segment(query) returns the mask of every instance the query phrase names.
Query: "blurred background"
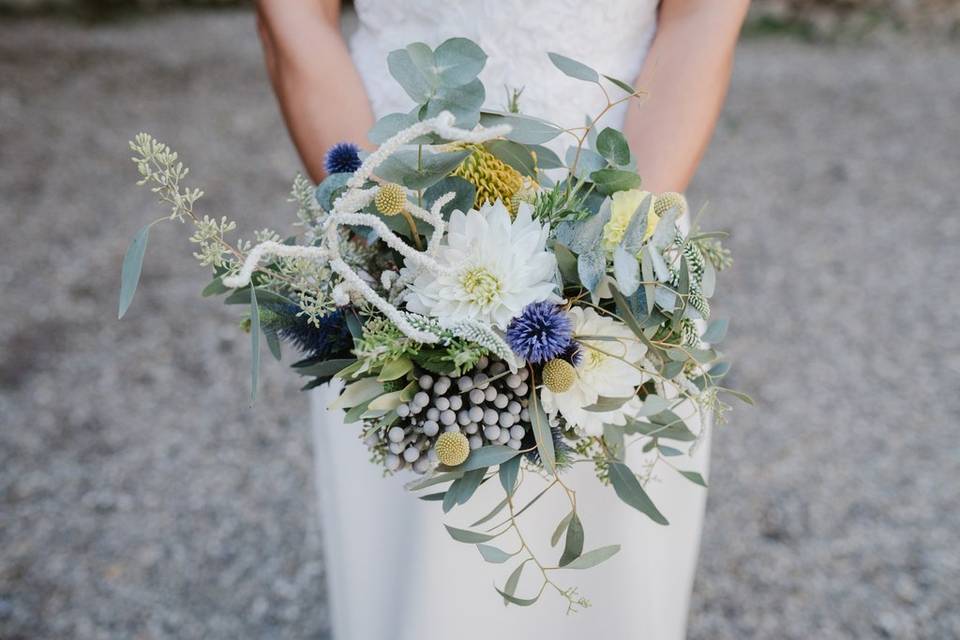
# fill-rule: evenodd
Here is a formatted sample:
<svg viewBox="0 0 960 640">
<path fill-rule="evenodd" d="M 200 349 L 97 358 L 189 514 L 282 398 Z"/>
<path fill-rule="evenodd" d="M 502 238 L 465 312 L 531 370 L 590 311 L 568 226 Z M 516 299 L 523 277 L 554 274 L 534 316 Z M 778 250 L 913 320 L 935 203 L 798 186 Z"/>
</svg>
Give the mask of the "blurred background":
<svg viewBox="0 0 960 640">
<path fill-rule="evenodd" d="M 247 340 L 236 328 L 237 312 L 198 294 L 206 279 L 192 259 L 184 228 L 162 225 L 152 235 L 137 300 L 122 323 L 115 319 L 120 263 L 130 236 L 158 210 L 136 180 L 125 141 L 143 129 L 176 147 L 206 193 L 202 211 L 236 218 L 247 231 L 293 219 L 286 192 L 299 167 L 268 86 L 249 8 L 229 2 L 66 0 L 0 0 L 0 420 L 0 639 L 326 638 L 328 616 L 312 476 L 307 402 L 281 364 L 265 359 L 258 407 L 248 410 Z M 759 406 L 737 409 L 715 437 L 708 513 L 690 620 L 690 638 L 717 640 L 748 638 L 960 638 L 960 393 L 960 296 L 955 278 L 960 266 L 960 3 L 956 0 L 756 0 L 743 38 L 727 108 L 690 196 L 695 206 L 709 201 L 710 225 L 730 231 L 736 264 L 722 285 L 718 315 L 735 317 L 726 349 L 735 360 L 730 385 L 751 392 Z"/>
</svg>

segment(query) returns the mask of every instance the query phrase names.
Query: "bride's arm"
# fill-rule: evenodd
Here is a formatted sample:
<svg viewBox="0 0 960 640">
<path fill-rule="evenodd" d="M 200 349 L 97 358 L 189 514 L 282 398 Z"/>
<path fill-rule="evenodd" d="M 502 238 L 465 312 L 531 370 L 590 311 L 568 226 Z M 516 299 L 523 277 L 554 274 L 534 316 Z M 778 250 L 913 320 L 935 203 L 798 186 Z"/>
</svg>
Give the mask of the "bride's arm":
<svg viewBox="0 0 960 640">
<path fill-rule="evenodd" d="M 727 91 L 736 41 L 750 0 L 663 0 L 659 9 L 658 29 L 648 56 L 636 81 L 638 89 L 649 91 L 649 96 L 641 101 L 633 101 L 627 116 L 624 131 L 638 158 L 638 171 L 644 182 L 643 187 L 653 192 L 684 191 L 695 172 L 711 137 Z"/>
<path fill-rule="evenodd" d="M 363 146 L 369 146 L 366 135 L 374 121 L 368 99 L 341 35 L 339 25 L 340 0 L 257 0 L 257 24 L 264 51 L 268 73 L 293 141 L 311 178 L 317 182 L 324 176 L 323 159 L 327 149 L 338 142 L 347 141 Z"/>
</svg>

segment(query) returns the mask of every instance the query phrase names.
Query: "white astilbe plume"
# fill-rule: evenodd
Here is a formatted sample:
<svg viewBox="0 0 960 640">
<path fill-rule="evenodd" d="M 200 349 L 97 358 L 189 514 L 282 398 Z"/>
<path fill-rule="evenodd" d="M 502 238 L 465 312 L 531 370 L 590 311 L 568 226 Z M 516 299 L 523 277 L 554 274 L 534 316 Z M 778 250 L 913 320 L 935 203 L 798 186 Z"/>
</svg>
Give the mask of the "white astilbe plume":
<svg viewBox="0 0 960 640">
<path fill-rule="evenodd" d="M 334 288 L 333 296 L 337 304 L 345 304 L 353 293 L 358 295 L 378 309 L 408 337 L 422 343 L 441 342 L 445 328 L 453 335 L 477 343 L 508 362 L 513 370 L 517 366 L 511 351 L 500 337 L 482 325 L 458 323 L 457 327 L 444 328 L 431 321 L 427 323 L 411 322 L 412 314 L 406 314 L 381 296 L 348 265 L 341 254 L 339 227 L 360 225 L 374 228 L 384 242 L 400 253 L 417 272 L 428 271 L 439 275 L 442 269 L 435 259 L 446 228 L 440 209 L 455 197 L 455 192 L 448 193 L 437 199 L 429 211 L 407 202 L 407 209 L 411 215 L 432 225 L 434 230 L 428 242 L 427 251 L 419 251 L 409 246 L 384 224 L 378 216 L 358 212 L 370 203 L 376 195 L 378 188 L 363 188 L 379 166 L 393 154 L 412 141 L 427 134 L 435 133 L 448 140 L 477 144 L 504 136 L 512 130 L 508 124 L 487 128 L 478 126 L 472 130 L 456 128 L 453 114 L 445 111 L 435 117 L 415 124 L 397 133 L 364 159 L 361 166 L 347 182 L 347 190 L 334 201 L 331 212 L 325 223 L 324 239 L 320 247 L 291 246 L 272 241 L 258 244 L 248 254 L 241 269 L 234 275 L 223 278 L 224 285 L 231 288 L 241 288 L 247 286 L 253 273 L 264 260 L 272 256 L 308 258 L 328 265 L 342 279 Z"/>
</svg>

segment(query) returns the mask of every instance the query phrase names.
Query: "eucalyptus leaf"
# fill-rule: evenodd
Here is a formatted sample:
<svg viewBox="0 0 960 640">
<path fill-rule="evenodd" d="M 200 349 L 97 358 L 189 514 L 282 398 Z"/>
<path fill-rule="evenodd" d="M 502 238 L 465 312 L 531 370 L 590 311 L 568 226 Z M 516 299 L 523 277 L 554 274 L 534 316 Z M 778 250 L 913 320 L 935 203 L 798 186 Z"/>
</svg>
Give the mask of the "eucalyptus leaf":
<svg viewBox="0 0 960 640">
<path fill-rule="evenodd" d="M 430 71 L 423 68 L 416 63 L 418 59 L 422 62 L 423 43 L 413 43 L 406 48 L 395 50 L 389 53 L 387 59 L 389 72 L 414 102 L 422 104 L 428 101 L 433 94 L 438 81 L 435 76 L 431 76 Z"/>
<path fill-rule="evenodd" d="M 444 525 L 450 536 L 456 541 L 469 544 L 475 544 L 487 542 L 495 538 L 495 535 L 488 534 L 452 527 L 448 525 Z"/>
<path fill-rule="evenodd" d="M 352 359 L 341 359 L 325 360 L 306 365 L 301 365 L 301 363 L 296 363 L 292 366 L 298 375 L 310 376 L 327 377 L 335 375 L 346 367 L 353 364 L 357 361 Z"/>
<path fill-rule="evenodd" d="M 615 285 L 610 285 L 610 291 L 616 305 L 618 313 L 623 321 L 631 330 L 637 338 L 646 345 L 648 349 L 655 351 L 659 350 L 644 333 L 642 328 L 630 310 L 628 301 Z"/>
<path fill-rule="evenodd" d="M 467 84 L 455 87 L 441 87 L 427 104 L 426 117 L 434 117 L 447 110 L 454 115 L 456 126 L 463 128 L 473 128 L 480 121 L 480 109 L 486 97 L 484 86 L 478 78 Z"/>
<path fill-rule="evenodd" d="M 534 145 L 546 143 L 560 135 L 562 130 L 556 126 L 544 120 L 523 115 L 489 111 L 482 111 L 480 115 L 480 122 L 485 128 L 505 124 L 509 125 L 512 130 L 503 137 L 514 142 Z"/>
<path fill-rule="evenodd" d="M 563 553 L 558 563 L 561 567 L 568 565 L 581 555 L 584 543 L 584 532 L 583 527 L 578 515 L 574 512 L 570 520 L 566 531 L 565 546 Z"/>
<path fill-rule="evenodd" d="M 650 417 L 650 422 L 627 418 L 624 430 L 629 433 L 639 433 L 647 436 L 684 442 L 694 441 L 698 437 L 686 425 L 684 421 L 668 410 Z M 663 420 L 658 416 L 670 415 L 672 419 Z M 656 422 L 657 418 L 663 422 Z"/>
<path fill-rule="evenodd" d="M 726 335 L 730 321 L 726 319 L 718 319 L 712 321 L 708 324 L 707 328 L 701 337 L 703 341 L 709 344 L 716 344 L 721 342 Z"/>
<path fill-rule="evenodd" d="M 506 497 L 484 516 L 470 525 L 472 528 L 483 524 L 489 521 L 504 509 L 509 504 L 510 496 Z"/>
<path fill-rule="evenodd" d="M 118 319 L 122 319 L 132 303 L 139 281 L 150 229 L 153 224 L 147 224 L 139 230 L 132 240 L 125 254 L 122 265 L 118 310 Z"/>
<path fill-rule="evenodd" d="M 731 366 L 729 362 L 719 362 L 710 368 L 708 372 L 712 377 L 717 378 L 724 376 L 729 371 Z"/>
<path fill-rule="evenodd" d="M 593 150 L 585 148 L 579 148 L 572 146 L 568 148 L 564 158 L 567 165 L 571 170 L 575 177 L 581 179 L 587 179 L 591 177 L 592 173 L 604 169 L 608 164 L 605 158 Z"/>
<path fill-rule="evenodd" d="M 638 417 L 645 417 L 657 414 L 668 409 L 670 405 L 669 402 L 660 396 L 655 394 L 649 394 L 643 399 L 643 403 L 640 409 L 635 415 Z"/>
<path fill-rule="evenodd" d="M 454 481 L 446 493 L 443 503 L 443 511 L 446 513 L 456 505 L 461 504 L 465 504 L 475 492 L 480 485 L 486 472 L 486 466 L 466 472 L 462 477 Z"/>
<path fill-rule="evenodd" d="M 490 563 L 501 564 L 507 561 L 514 556 L 494 546 L 483 544 L 478 544 L 477 548 L 484 560 Z"/>
<path fill-rule="evenodd" d="M 706 481 L 700 473 L 689 471 L 678 470 L 680 474 L 692 482 L 696 484 L 706 488 L 708 486 Z"/>
<path fill-rule="evenodd" d="M 618 410 L 626 403 L 633 399 L 633 396 L 627 397 L 609 397 L 599 396 L 596 402 L 584 408 L 584 410 L 592 412 L 608 412 Z"/>
<path fill-rule="evenodd" d="M 401 131 L 411 126 L 417 122 L 416 116 L 408 113 L 392 113 L 384 116 L 377 121 L 368 133 L 367 137 L 373 143 L 378 145 L 382 144 Z M 349 176 L 353 174 L 345 174 Z"/>
<path fill-rule="evenodd" d="M 594 567 L 610 558 L 620 551 L 620 545 L 610 545 L 594 549 L 583 554 L 568 564 L 563 568 L 582 570 Z"/>
<path fill-rule="evenodd" d="M 542 407 L 535 385 L 531 384 L 528 407 L 530 420 L 541 461 L 547 472 L 556 475 L 556 470 L 555 454 L 553 437 L 548 418 Z"/>
<path fill-rule="evenodd" d="M 551 546 L 556 546 L 561 536 L 565 533 L 570 522 L 575 515 L 575 511 L 571 511 L 559 522 L 552 535 L 550 540 Z"/>
<path fill-rule="evenodd" d="M 501 484 L 508 496 L 512 496 L 516 488 L 519 472 L 521 460 L 521 456 L 517 455 L 504 462 L 500 463 L 498 474 Z"/>
<path fill-rule="evenodd" d="M 637 92 L 635 88 L 629 84 L 623 81 L 607 75 L 603 75 L 604 78 L 613 84 L 627 93 L 631 95 L 637 95 Z"/>
<path fill-rule="evenodd" d="M 651 518 L 655 522 L 662 525 L 667 525 L 668 521 L 659 511 L 648 496 L 633 472 L 624 463 L 613 461 L 608 464 L 610 480 L 618 497 L 625 503 Z"/>
<path fill-rule="evenodd" d="M 504 603 L 507 604 L 507 596 L 512 597 L 515 593 L 524 567 L 527 562 L 521 562 L 510 575 L 505 583 L 504 590 L 500 592 L 503 597 L 504 595 Z"/>
<path fill-rule="evenodd" d="M 491 154 L 523 175 L 532 177 L 536 174 L 534 158 L 529 150 L 524 146 L 518 143 L 508 140 L 495 140 L 485 143 L 485 147 Z"/>
<path fill-rule="evenodd" d="M 485 52 L 474 42 L 466 38 L 458 37 L 448 39 L 439 45 L 434 52 L 434 58 L 440 83 L 449 86 L 457 86 L 467 84 L 477 77 L 484 67 L 487 59 Z"/>
<path fill-rule="evenodd" d="M 555 255 L 560 273 L 564 282 L 572 284 L 580 284 L 579 276 L 577 270 L 577 257 L 564 245 L 556 241 L 553 246 L 554 255 Z"/>
<path fill-rule="evenodd" d="M 552 169 L 563 168 L 564 164 L 557 154 L 547 147 L 540 145 L 532 145 L 528 147 L 536 156 L 536 165 L 539 170 L 548 170 Z"/>
<path fill-rule="evenodd" d="M 424 208 L 430 210 L 437 199 L 446 194 L 452 192 L 456 194 L 452 201 L 441 208 L 441 215 L 448 220 L 450 215 L 455 210 L 466 212 L 473 208 L 475 199 L 476 189 L 470 182 L 458 176 L 448 176 L 437 182 L 423 192 Z"/>
<path fill-rule="evenodd" d="M 521 598 L 508 594 L 496 587 L 493 588 L 507 601 L 518 606 L 530 606 L 536 603 L 541 595 L 539 594 L 533 598 L 527 599 Z"/>
<path fill-rule="evenodd" d="M 211 281 L 201 292 L 201 297 L 209 297 L 226 293 L 231 290 L 223 284 L 220 276 L 218 276 Z"/>
<path fill-rule="evenodd" d="M 721 387 L 720 390 L 725 393 L 729 394 L 746 404 L 753 406 L 755 403 L 752 398 L 748 395 L 744 393 L 730 389 Z"/>
<path fill-rule="evenodd" d="M 551 61 L 561 72 L 570 77 L 588 82 L 599 83 L 599 74 L 592 68 L 584 64 L 566 56 L 556 53 L 550 52 L 548 55 Z"/>
<path fill-rule="evenodd" d="M 682 451 L 678 449 L 661 444 L 658 444 L 658 448 L 661 454 L 668 457 L 675 457 L 683 455 Z"/>
<path fill-rule="evenodd" d="M 607 127 L 602 130 L 597 137 L 596 146 L 596 151 L 613 164 L 616 165 L 627 165 L 630 161 L 630 151 L 628 143 L 622 133 L 613 128 Z"/>
<path fill-rule="evenodd" d="M 271 330 L 264 330 L 263 334 L 271 354 L 277 361 L 281 361 L 282 357 L 281 344 L 276 332 Z"/>
<path fill-rule="evenodd" d="M 519 455 L 518 451 L 503 445 L 488 445 L 471 451 L 465 462 L 458 466 L 450 469 L 461 471 L 470 471 L 481 468 L 485 468 L 501 464 Z"/>
<path fill-rule="evenodd" d="M 609 169 L 600 169 L 590 173 L 590 178 L 595 184 L 598 191 L 603 194 L 609 195 L 616 192 L 629 190 L 637 188 L 641 185 L 642 180 L 638 174 L 632 171 L 607 168 Z"/>
<path fill-rule="evenodd" d="M 255 287 L 250 287 L 251 349 L 252 354 L 251 361 L 251 406 L 256 400 L 259 374 L 260 360 L 260 335 L 261 331 L 259 311 Z"/>
<path fill-rule="evenodd" d="M 413 481 L 405 485 L 405 488 L 410 491 L 416 491 L 440 484 L 451 482 L 463 476 L 463 472 L 443 472 L 424 478 Z"/>
</svg>

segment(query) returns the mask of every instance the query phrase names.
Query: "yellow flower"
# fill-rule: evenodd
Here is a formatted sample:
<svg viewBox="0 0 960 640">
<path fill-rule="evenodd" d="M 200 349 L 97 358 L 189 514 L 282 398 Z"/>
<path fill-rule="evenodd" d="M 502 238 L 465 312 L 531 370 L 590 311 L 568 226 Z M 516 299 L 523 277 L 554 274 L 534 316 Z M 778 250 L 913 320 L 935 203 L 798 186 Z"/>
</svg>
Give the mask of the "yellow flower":
<svg viewBox="0 0 960 640">
<path fill-rule="evenodd" d="M 485 204 L 491 204 L 499 199 L 505 206 L 510 207 L 512 198 L 524 187 L 523 177 L 518 171 L 500 160 L 481 145 L 470 145 L 471 154 L 453 171 L 452 175 L 464 178 L 476 187 L 476 194 L 474 206 L 478 209 Z"/>
<path fill-rule="evenodd" d="M 630 222 L 641 203 L 651 193 L 641 189 L 634 189 L 626 191 L 619 191 L 613 194 L 611 206 L 611 220 L 604 226 L 603 237 L 605 247 L 611 251 L 620 243 Z M 652 235 L 659 219 L 654 207 L 655 196 L 650 202 L 647 219 L 647 227 L 643 238 L 644 242 Z"/>
</svg>

